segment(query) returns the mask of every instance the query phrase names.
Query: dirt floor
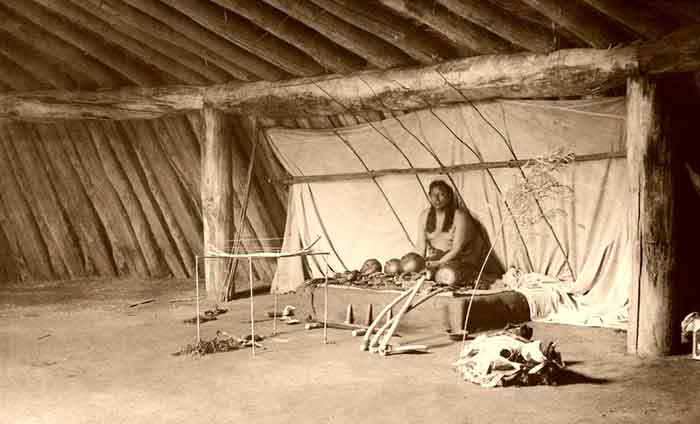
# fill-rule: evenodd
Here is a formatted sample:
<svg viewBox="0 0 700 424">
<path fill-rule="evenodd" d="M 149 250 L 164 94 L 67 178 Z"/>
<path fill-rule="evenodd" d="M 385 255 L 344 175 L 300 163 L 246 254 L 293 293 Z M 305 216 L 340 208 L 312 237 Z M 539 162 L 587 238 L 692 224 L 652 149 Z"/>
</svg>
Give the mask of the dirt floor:
<svg viewBox="0 0 700 424">
<path fill-rule="evenodd" d="M 279 326 L 279 335 L 266 338 L 254 358 L 248 349 L 199 357 L 171 355 L 195 340 L 195 327 L 182 321 L 194 316 L 194 302 L 170 302 L 194 296 L 190 281 L 92 280 L 0 287 L 0 423 L 293 423 L 553 423 L 626 422 L 683 423 L 700 422 L 700 362 L 685 356 L 643 360 L 625 354 L 625 334 L 614 330 L 534 324 L 535 338 L 557 341 L 568 368 L 562 385 L 487 389 L 460 380 L 449 364 L 457 358 L 461 342 L 450 342 L 443 332 L 415 329 L 402 331 L 402 343 L 429 344 L 431 353 L 383 357 L 359 351 L 359 340 L 343 330 L 329 330 L 329 344 L 322 344 L 322 330 L 305 330 L 303 325 Z M 221 305 L 229 310 L 218 319 L 202 325 L 202 338 L 210 339 L 219 329 L 240 337 L 249 334 L 249 299 L 244 298 Z M 256 318 L 264 319 L 272 306 L 272 295 L 255 295 Z M 268 320 L 257 324 L 255 332 L 270 337 L 273 324 Z M 302 301 L 296 295 L 281 296 L 281 306 Z M 153 302 L 129 308 L 131 303 L 154 298 Z"/>
</svg>

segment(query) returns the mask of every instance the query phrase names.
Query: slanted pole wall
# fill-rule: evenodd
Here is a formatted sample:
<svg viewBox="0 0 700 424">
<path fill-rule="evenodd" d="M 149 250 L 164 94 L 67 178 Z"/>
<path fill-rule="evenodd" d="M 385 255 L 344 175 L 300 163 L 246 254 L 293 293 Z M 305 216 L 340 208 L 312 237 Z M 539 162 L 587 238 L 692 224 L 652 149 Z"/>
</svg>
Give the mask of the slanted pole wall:
<svg viewBox="0 0 700 424">
<path fill-rule="evenodd" d="M 673 150 L 668 132 L 668 121 L 661 103 L 657 83 L 653 80 L 642 77 L 629 78 L 627 85 L 627 110 L 626 133 L 627 156 L 630 187 L 629 229 L 630 243 L 630 255 L 633 262 L 630 296 L 630 306 L 627 339 L 627 351 L 632 354 L 655 356 L 667 355 L 671 353 L 674 332 L 679 331 L 674 324 L 673 308 L 677 302 L 675 290 L 675 255 L 673 211 L 674 205 L 674 185 L 671 163 Z"/>
</svg>

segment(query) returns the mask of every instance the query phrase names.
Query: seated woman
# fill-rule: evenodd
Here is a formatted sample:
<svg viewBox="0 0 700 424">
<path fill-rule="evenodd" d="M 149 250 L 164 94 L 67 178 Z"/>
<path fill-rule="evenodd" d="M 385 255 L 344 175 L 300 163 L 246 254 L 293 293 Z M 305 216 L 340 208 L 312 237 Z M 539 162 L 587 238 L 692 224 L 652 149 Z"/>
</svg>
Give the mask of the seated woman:
<svg viewBox="0 0 700 424">
<path fill-rule="evenodd" d="M 471 281 L 464 281 L 476 276 L 486 256 L 488 246 L 479 226 L 467 211 L 459 208 L 453 190 L 444 180 L 433 180 L 429 187 L 429 194 L 431 206 L 423 211 L 420 216 L 418 238 L 416 245 L 416 251 L 427 259 L 426 267 L 432 271 L 436 282 L 452 285 L 464 284 Z"/>
</svg>

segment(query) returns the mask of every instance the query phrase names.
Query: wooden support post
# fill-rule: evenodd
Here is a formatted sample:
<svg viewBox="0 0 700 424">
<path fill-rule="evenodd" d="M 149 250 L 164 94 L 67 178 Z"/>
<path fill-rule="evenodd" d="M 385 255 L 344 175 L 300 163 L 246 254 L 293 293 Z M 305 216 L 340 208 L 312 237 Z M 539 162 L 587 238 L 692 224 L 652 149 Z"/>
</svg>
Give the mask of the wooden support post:
<svg viewBox="0 0 700 424">
<path fill-rule="evenodd" d="M 203 113 L 204 131 L 202 155 L 202 181 L 201 186 L 203 225 L 203 243 L 205 257 L 210 246 L 223 251 L 228 251 L 227 241 L 232 238 L 233 221 L 231 163 L 231 146 L 224 138 L 224 114 L 212 108 L 204 108 Z M 228 268 L 228 259 L 210 260 L 204 261 L 207 295 L 210 299 L 223 300 L 224 293 L 223 288 Z"/>
<path fill-rule="evenodd" d="M 630 312 L 627 336 L 627 351 L 632 354 L 658 356 L 671 354 L 673 334 L 679 331 L 673 320 L 673 310 L 676 302 L 674 277 L 675 257 L 673 214 L 673 183 L 671 163 L 672 150 L 667 130 L 667 120 L 663 115 L 656 82 L 642 77 L 629 78 L 627 85 L 627 113 L 626 132 L 627 158 L 630 189 L 629 229 L 632 268 L 630 298 Z"/>
</svg>

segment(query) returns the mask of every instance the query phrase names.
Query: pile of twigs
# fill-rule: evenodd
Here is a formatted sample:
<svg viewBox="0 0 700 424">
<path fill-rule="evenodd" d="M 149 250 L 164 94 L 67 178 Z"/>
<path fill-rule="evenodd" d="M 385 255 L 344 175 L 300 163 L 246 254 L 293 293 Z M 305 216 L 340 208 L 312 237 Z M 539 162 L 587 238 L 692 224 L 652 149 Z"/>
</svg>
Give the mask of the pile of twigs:
<svg viewBox="0 0 700 424">
<path fill-rule="evenodd" d="M 173 353 L 174 356 L 185 355 L 201 356 L 214 353 L 234 351 L 245 347 L 249 347 L 251 343 L 250 338 L 243 339 L 231 336 L 221 331 L 217 331 L 216 337 L 210 340 L 200 340 L 196 345 L 189 344 L 177 352 Z M 256 341 L 261 340 L 260 336 L 256 336 Z"/>
</svg>

